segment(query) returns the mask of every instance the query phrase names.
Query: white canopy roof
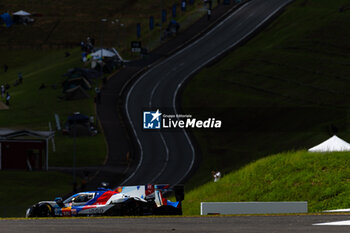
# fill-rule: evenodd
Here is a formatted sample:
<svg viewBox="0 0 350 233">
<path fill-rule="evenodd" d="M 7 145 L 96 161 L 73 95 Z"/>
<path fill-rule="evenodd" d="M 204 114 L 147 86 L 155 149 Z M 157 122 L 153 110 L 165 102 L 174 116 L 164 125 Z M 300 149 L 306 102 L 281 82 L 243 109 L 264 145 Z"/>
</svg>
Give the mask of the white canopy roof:
<svg viewBox="0 0 350 233">
<path fill-rule="evenodd" d="M 346 151 L 350 151 L 350 144 L 336 136 L 335 134 L 334 136 L 325 141 L 318 145 L 309 149 L 308 151 L 313 152 L 327 152 Z"/>
<path fill-rule="evenodd" d="M 25 11 L 21 10 L 19 11 L 18 11 L 12 14 L 13 15 L 23 16 L 27 16 L 31 15 L 31 14 Z"/>
<path fill-rule="evenodd" d="M 96 52 L 89 54 L 94 58 L 92 59 L 97 59 L 101 58 L 101 54 L 103 58 L 104 57 L 113 57 L 117 55 L 116 53 L 109 50 L 103 49 L 99 49 L 101 50 L 97 50 Z"/>
</svg>

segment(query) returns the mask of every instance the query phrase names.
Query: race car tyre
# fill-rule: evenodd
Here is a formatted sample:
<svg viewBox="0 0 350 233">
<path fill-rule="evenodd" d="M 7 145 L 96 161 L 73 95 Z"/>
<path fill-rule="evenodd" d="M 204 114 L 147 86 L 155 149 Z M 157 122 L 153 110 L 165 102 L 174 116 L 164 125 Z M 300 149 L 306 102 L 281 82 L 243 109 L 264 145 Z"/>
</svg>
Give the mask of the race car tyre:
<svg viewBox="0 0 350 233">
<path fill-rule="evenodd" d="M 125 203 L 124 204 L 122 208 L 122 215 L 125 216 L 142 216 L 143 214 L 141 203 L 138 202 L 134 200 L 130 200 Z"/>
<path fill-rule="evenodd" d="M 48 204 L 44 204 L 40 206 L 39 207 L 37 214 L 37 217 L 50 217 L 54 216 L 53 214 L 52 207 Z"/>
<path fill-rule="evenodd" d="M 182 215 L 182 209 L 180 208 L 176 208 L 172 206 L 164 205 L 165 206 L 161 206 L 157 208 L 155 208 L 153 214 L 156 215 Z"/>
<path fill-rule="evenodd" d="M 122 216 L 122 205 L 120 204 L 118 204 L 116 205 L 105 212 L 103 215 L 108 216 Z"/>
</svg>

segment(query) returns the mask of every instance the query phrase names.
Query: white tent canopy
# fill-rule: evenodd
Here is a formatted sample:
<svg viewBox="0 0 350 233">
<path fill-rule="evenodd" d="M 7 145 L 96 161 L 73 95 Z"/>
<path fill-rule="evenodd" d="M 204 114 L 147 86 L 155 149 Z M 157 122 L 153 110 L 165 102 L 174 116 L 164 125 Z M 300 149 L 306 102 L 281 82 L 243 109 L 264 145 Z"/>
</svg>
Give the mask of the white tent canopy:
<svg viewBox="0 0 350 233">
<path fill-rule="evenodd" d="M 346 151 L 350 151 L 350 144 L 336 136 L 335 134 L 334 136 L 325 141 L 320 144 L 313 147 L 308 150 L 310 152 L 335 152 Z"/>
<path fill-rule="evenodd" d="M 105 57 L 113 57 L 118 55 L 114 52 L 109 50 L 103 49 L 99 49 L 101 50 L 97 50 L 96 52 L 89 54 L 91 55 L 93 59 L 98 59 L 102 57 L 100 56 Z"/>
<path fill-rule="evenodd" d="M 31 15 L 31 14 L 25 11 L 21 10 L 19 11 L 18 11 L 12 14 L 12 15 L 23 16 L 27 16 Z"/>
</svg>

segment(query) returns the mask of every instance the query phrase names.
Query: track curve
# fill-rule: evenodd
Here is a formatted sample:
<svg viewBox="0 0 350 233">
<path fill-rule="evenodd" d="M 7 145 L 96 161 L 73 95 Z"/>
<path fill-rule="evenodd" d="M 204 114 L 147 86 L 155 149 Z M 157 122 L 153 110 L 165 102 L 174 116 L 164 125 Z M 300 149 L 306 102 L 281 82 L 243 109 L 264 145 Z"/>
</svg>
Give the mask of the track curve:
<svg viewBox="0 0 350 233">
<path fill-rule="evenodd" d="M 139 147 L 140 157 L 136 170 L 121 184 L 126 185 L 153 183 L 164 183 L 177 184 L 182 182 L 192 169 L 195 158 L 195 152 L 194 147 L 186 131 L 183 130 L 171 132 L 161 131 L 147 131 L 142 129 L 142 114 L 145 109 L 168 109 L 168 114 L 177 114 L 176 101 L 179 89 L 187 78 L 217 57 L 237 45 L 253 33 L 292 0 L 251 0 L 233 13 L 198 40 L 186 47 L 152 68 L 136 80 L 128 91 L 125 103 L 126 114 Z"/>
</svg>

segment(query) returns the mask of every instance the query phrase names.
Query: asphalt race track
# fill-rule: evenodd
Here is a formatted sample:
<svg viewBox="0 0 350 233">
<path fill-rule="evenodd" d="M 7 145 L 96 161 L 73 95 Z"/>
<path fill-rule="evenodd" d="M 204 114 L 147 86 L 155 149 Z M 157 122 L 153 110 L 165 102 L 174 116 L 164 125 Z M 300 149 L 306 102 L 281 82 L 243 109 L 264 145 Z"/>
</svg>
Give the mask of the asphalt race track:
<svg viewBox="0 0 350 233">
<path fill-rule="evenodd" d="M 125 105 L 126 113 L 139 148 L 140 159 L 135 172 L 130 175 L 122 184 L 126 185 L 156 183 L 165 183 L 176 184 L 181 183 L 191 170 L 195 159 L 195 150 L 187 133 L 183 130 L 171 132 L 143 130 L 142 119 L 143 113 L 146 109 L 155 111 L 158 109 L 167 109 L 167 114 L 172 114 L 177 113 L 176 106 L 177 106 L 176 99 L 178 92 L 185 80 L 192 74 L 208 63 L 233 47 L 253 33 L 265 22 L 273 16 L 287 4 L 292 0 L 251 0 L 233 13 L 202 37 L 196 41 L 159 64 L 152 68 L 134 82 L 127 94 Z"/>
<path fill-rule="evenodd" d="M 140 232 L 144 233 L 149 232 L 226 232 L 249 233 L 263 232 L 270 233 L 296 233 L 308 233 L 312 232 L 319 233 L 328 233 L 333 232 L 342 233 L 349 232 L 350 226 L 319 226 L 314 224 L 328 222 L 350 220 L 350 215 L 298 215 L 294 216 L 239 216 L 205 217 L 161 217 L 115 218 L 84 218 L 62 219 L 58 218 L 44 219 L 20 219 L 0 220 L 0 228 L 2 233 L 15 232 L 37 233 L 76 232 L 89 232 L 93 233 L 118 232 Z"/>
</svg>

